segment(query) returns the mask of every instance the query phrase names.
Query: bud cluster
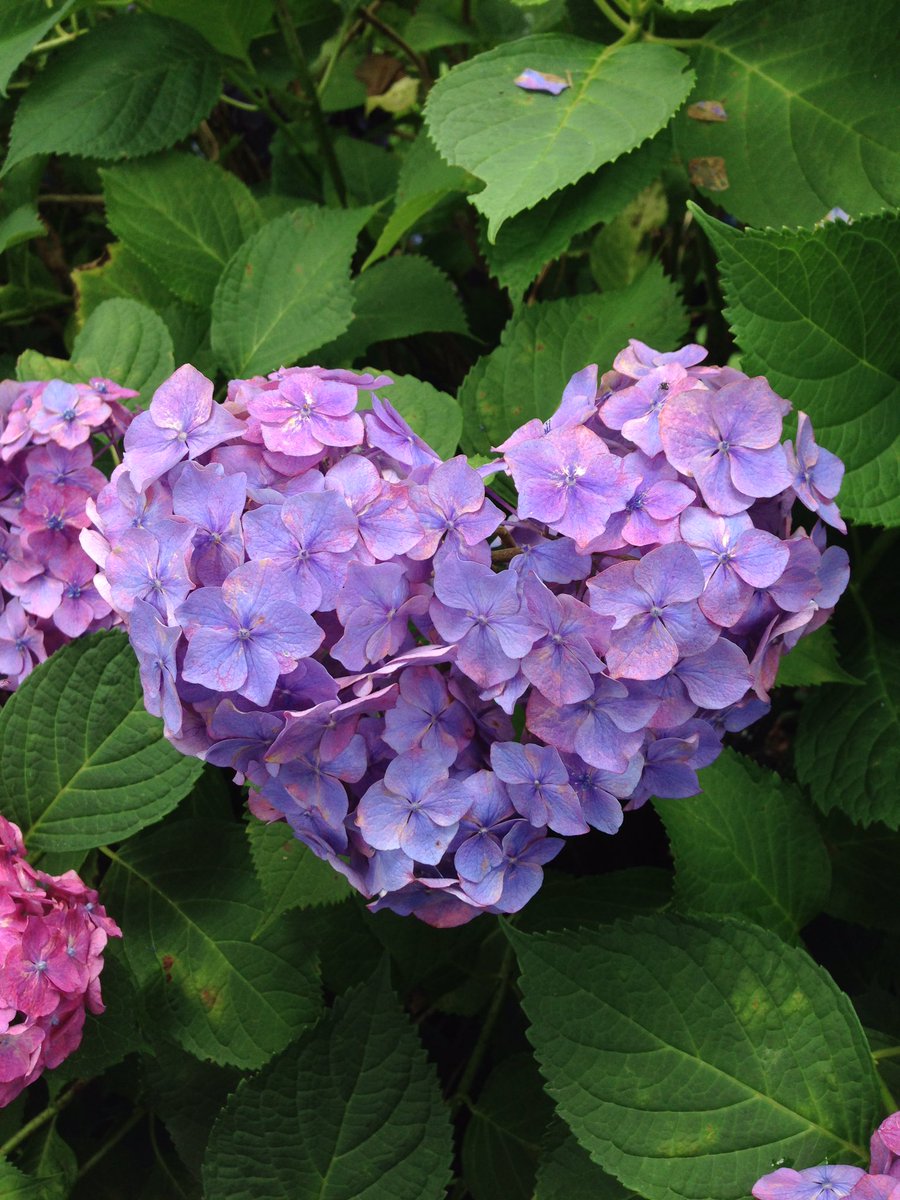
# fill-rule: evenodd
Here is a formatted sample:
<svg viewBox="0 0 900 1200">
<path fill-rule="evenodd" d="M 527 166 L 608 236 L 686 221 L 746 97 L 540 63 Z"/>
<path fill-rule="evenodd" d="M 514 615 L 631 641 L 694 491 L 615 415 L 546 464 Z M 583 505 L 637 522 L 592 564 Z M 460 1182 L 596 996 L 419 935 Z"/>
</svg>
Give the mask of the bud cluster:
<svg viewBox="0 0 900 1200">
<path fill-rule="evenodd" d="M 141 667 L 146 702 L 182 751 L 228 767 L 250 785 L 250 808 L 265 820 L 281 820 L 374 903 L 440 925 L 461 924 L 481 912 L 514 913 L 532 897 L 566 837 L 597 829 L 609 835 L 650 796 L 683 797 L 698 793 L 697 770 L 717 757 L 724 733 L 742 729 L 766 711 L 780 655 L 825 621 L 848 579 L 847 554 L 825 544 L 825 523 L 844 529 L 834 501 L 844 468 L 814 441 L 809 420 L 800 413 L 795 443 L 781 441 L 787 405 L 765 381 L 704 364 L 699 345 L 664 355 L 634 340 L 600 379 L 594 365 L 574 375 L 549 421 L 530 420 L 497 448 L 497 460 L 476 470 L 461 454 L 443 462 L 380 394 L 391 380 L 320 368 L 291 368 L 231 384 L 224 404 L 213 401 L 213 384 L 190 366 L 179 368 L 127 430 L 123 462 L 97 500 L 81 542 L 102 569 L 97 590 L 125 621 Z M 819 518 L 810 532 L 791 523 L 797 499 Z M 513 484 L 494 492 L 484 484 L 500 472 Z"/>
</svg>

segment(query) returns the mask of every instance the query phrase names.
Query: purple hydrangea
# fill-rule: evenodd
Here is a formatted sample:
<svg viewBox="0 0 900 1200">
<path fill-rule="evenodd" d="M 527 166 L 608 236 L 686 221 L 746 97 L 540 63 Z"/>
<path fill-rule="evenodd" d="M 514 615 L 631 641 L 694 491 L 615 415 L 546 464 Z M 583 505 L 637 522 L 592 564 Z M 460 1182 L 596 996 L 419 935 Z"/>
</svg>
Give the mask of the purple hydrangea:
<svg viewBox="0 0 900 1200">
<path fill-rule="evenodd" d="M 215 404 L 210 383 L 190 367 L 175 373 L 131 427 L 123 462 L 100 492 L 83 449 L 42 446 L 26 496 L 16 474 L 0 497 L 14 540 L 0 543 L 0 583 L 11 590 L 0 657 L 21 675 L 44 653 L 42 611 L 75 629 L 94 601 L 84 561 L 65 555 L 86 510 L 92 523 L 80 540 L 96 565 L 94 626 L 104 603 L 127 625 L 139 659 L 146 701 L 178 748 L 229 768 L 249 788 L 249 810 L 264 820 L 279 820 L 380 909 L 387 908 L 447 928 L 484 913 L 516 913 L 533 896 L 565 839 L 595 829 L 609 837 L 651 796 L 687 797 L 700 791 L 698 772 L 719 754 L 724 734 L 744 728 L 765 710 L 780 656 L 828 617 L 847 581 L 847 554 L 789 520 L 795 497 L 827 519 L 839 478 L 801 418 L 795 450 L 779 441 L 787 406 L 767 385 L 732 368 L 706 366 L 699 346 L 663 353 L 633 340 L 602 377 L 593 363 L 571 378 L 555 412 L 511 432 L 488 467 L 473 467 L 461 453 L 444 462 L 379 393 L 390 380 L 320 367 L 292 367 L 229 385 L 225 404 Z M 11 395 L 0 455 L 15 470 L 44 384 Z M 34 1049 L 24 1043 L 9 1052 L 27 1059 Z M 487 475 L 509 476 L 493 490 Z"/>
</svg>

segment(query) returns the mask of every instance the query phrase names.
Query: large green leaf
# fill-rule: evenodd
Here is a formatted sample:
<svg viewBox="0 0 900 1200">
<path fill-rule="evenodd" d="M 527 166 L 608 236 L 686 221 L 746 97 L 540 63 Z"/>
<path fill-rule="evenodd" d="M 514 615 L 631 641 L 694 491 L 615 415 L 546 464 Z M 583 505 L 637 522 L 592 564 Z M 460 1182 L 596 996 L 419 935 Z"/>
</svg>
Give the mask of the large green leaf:
<svg viewBox="0 0 900 1200">
<path fill-rule="evenodd" d="M 202 1062 L 170 1042 L 160 1041 L 153 1049 L 153 1053 L 142 1056 L 141 1064 L 144 1087 L 148 1103 L 155 1115 L 162 1119 L 180 1157 L 193 1175 L 199 1177 L 203 1158 L 211 1129 L 220 1111 L 240 1080 L 240 1073 L 235 1069 Z"/>
<path fill-rule="evenodd" d="M 616 354 L 626 346 L 629 338 L 638 338 L 663 351 L 676 347 L 686 327 L 686 317 L 674 284 L 653 265 L 629 287 L 612 294 L 581 295 L 520 308 L 503 331 L 499 347 L 479 361 L 464 381 L 459 394 L 464 416 L 464 437 L 466 450 L 477 454 L 502 441 L 517 427 L 532 417 L 548 418 L 557 407 L 569 377 L 590 363 L 598 363 L 601 372 L 609 368 Z"/>
<path fill-rule="evenodd" d="M 374 978 L 341 998 L 320 1025 L 253 1079 L 243 1080 L 212 1131 L 203 1173 L 206 1200 L 402 1200 L 442 1200 L 450 1176 L 451 1140 L 448 1112 L 441 1100 L 436 1075 L 390 988 L 386 970 L 380 970 Z"/>
<path fill-rule="evenodd" d="M 600 1170 L 562 1122 L 554 1121 L 546 1140 L 546 1144 L 537 1172 L 533 1200 L 641 1200 L 637 1193 L 625 1188 L 612 1176 Z"/>
<path fill-rule="evenodd" d="M 120 944 L 115 942 L 113 946 L 107 947 L 100 981 L 105 1012 L 100 1014 L 87 1013 L 82 1041 L 76 1051 L 58 1068 L 57 1081 L 73 1079 L 88 1080 L 102 1073 L 109 1067 L 120 1062 L 130 1053 L 147 1048 L 139 1029 L 139 1004 L 133 980 L 129 971 L 120 958 Z"/>
<path fill-rule="evenodd" d="M 412 376 L 402 375 L 390 372 L 393 384 L 381 393 L 412 427 L 444 460 L 456 454 L 462 432 L 462 411 L 456 399 L 429 384 Z M 379 373 L 375 368 L 368 368 L 375 373 Z"/>
<path fill-rule="evenodd" d="M 552 1106 L 544 1091 L 533 1057 L 525 1052 L 504 1060 L 491 1073 L 475 1100 L 470 1102 L 470 1115 L 462 1146 L 462 1172 L 473 1200 L 496 1200 L 500 1195 L 506 1200 L 532 1200 L 536 1169 L 541 1150 L 541 1142 L 552 1113 Z"/>
<path fill-rule="evenodd" d="M 493 245 L 485 240 L 483 248 L 490 270 L 510 293 L 514 302 L 519 300 L 524 290 L 544 266 L 564 253 L 573 237 L 599 223 L 611 221 L 643 187 L 650 183 L 662 169 L 671 154 L 671 135 L 664 134 L 570 186 L 558 191 L 528 211 L 510 219 L 501 229 Z"/>
<path fill-rule="evenodd" d="M 701 794 L 687 799 L 655 801 L 670 840 L 676 869 L 675 902 L 688 911 L 746 917 L 793 941 L 802 927 L 823 908 L 829 890 L 831 873 L 828 854 L 813 815 L 797 789 L 728 748 L 715 762 L 700 773 Z"/>
<path fill-rule="evenodd" d="M 30 51 L 53 26 L 65 18 L 74 6 L 77 0 L 0 0 L 0 94 L 6 96 L 8 83 L 12 75 Z"/>
<path fill-rule="evenodd" d="M 543 887 L 517 918 L 517 928 L 527 932 L 548 932 L 610 923 L 620 918 L 659 911 L 670 906 L 672 899 L 672 873 L 661 868 L 634 867 L 588 876 L 574 876 L 551 870 L 545 871 Z"/>
<path fill-rule="evenodd" d="M 359 233 L 371 214 L 371 209 L 337 210 L 303 208 L 268 222 L 236 252 L 225 268 L 215 291 L 212 308 L 212 347 L 221 365 L 235 376 L 244 376 L 268 372 L 293 363 L 346 331 L 353 316 L 353 294 L 350 278 L 350 263 Z"/>
<path fill-rule="evenodd" d="M 803 706 L 796 744 L 796 765 L 799 778 L 808 786 L 816 804 L 825 812 L 838 808 L 858 824 L 868 825 L 878 820 L 892 829 L 900 829 L 900 804 L 897 800 L 897 782 L 900 777 L 900 645 L 882 638 L 874 638 L 863 647 L 853 664 L 865 687 L 849 689 L 844 685 L 826 685 L 811 695 Z"/>
<path fill-rule="evenodd" d="M 226 263 L 261 224 L 260 208 L 246 187 L 236 176 L 192 154 L 174 153 L 143 162 L 119 166 L 102 172 L 108 224 L 116 235 L 154 270 L 167 288 L 187 302 L 208 308 Z"/>
<path fill-rule="evenodd" d="M 98 375 L 110 378 L 122 386 L 137 390 L 141 395 L 135 407 L 146 407 L 156 389 L 174 370 L 174 355 L 171 337 L 162 318 L 144 305 L 130 299 L 112 299 L 102 303 L 95 309 L 74 341 L 72 351 L 72 363 L 80 379 Z"/>
<path fill-rule="evenodd" d="M 714 155 L 724 158 L 729 187 L 715 199 L 743 221 L 759 226 L 811 226 L 836 205 L 856 217 L 900 203 L 900 125 L 897 120 L 898 94 L 892 31 L 896 32 L 896 8 L 890 0 L 848 6 L 844 0 L 761 0 L 738 8 L 703 38 L 696 60 L 697 80 L 694 97 L 725 102 L 726 122 L 702 122 L 681 113 L 676 122 L 676 142 L 685 160 Z"/>
<path fill-rule="evenodd" d="M 36 154 L 53 152 L 109 159 L 146 155 L 168 147 L 191 132 L 212 107 L 220 90 L 219 57 L 199 35 L 179 24 L 144 14 L 122 14 L 99 24 L 96 29 L 59 51 L 23 96 L 14 120 L 4 174 L 15 163 Z"/>
<path fill-rule="evenodd" d="M 350 887 L 346 880 L 327 863 L 317 857 L 294 836 L 289 826 L 282 822 L 265 823 L 253 820 L 246 828 L 254 868 L 266 903 L 266 921 L 294 908 L 306 908 L 338 903 L 350 895 Z"/>
<path fill-rule="evenodd" d="M 258 1068 L 316 1018 L 321 1004 L 312 948 L 301 938 L 301 928 L 287 914 L 258 933 L 265 915 L 265 904 L 255 876 L 243 832 L 236 824 L 187 817 L 132 840 L 111 855 L 113 864 L 106 878 L 106 902 L 123 927 L 125 951 L 155 1027 L 196 1056 L 246 1068 Z"/>
<path fill-rule="evenodd" d="M 788 946 L 767 930 L 734 922 L 658 916 L 636 919 L 598 930 L 527 936 L 510 931 L 522 970 L 521 984 L 531 1040 L 558 1111 L 595 1162 L 650 1200 L 740 1200 L 775 1161 L 803 1167 L 825 1161 L 861 1161 L 868 1158 L 867 1141 L 881 1114 L 881 1099 L 869 1047 L 849 1000 L 802 950 Z"/>
<path fill-rule="evenodd" d="M 825 835 L 832 861 L 832 889 L 826 907 L 829 914 L 847 921 L 900 934 L 900 872 L 896 869 L 900 859 L 900 832 L 892 831 L 879 823 L 862 830 L 835 811 L 829 818 Z"/>
<path fill-rule="evenodd" d="M 194 28 L 213 46 L 225 54 L 239 58 L 245 58 L 250 41 L 264 33 L 272 22 L 273 0 L 253 0 L 252 4 L 244 0 L 190 0 L 189 4 L 181 0 L 145 0 L 146 6 L 161 16 L 174 18 Z"/>
<path fill-rule="evenodd" d="M 0 712 L 0 811 L 21 826 L 28 849 L 74 851 L 124 839 L 170 812 L 190 790 L 203 765 L 178 753 L 164 737 L 162 722 L 145 711 L 136 659 L 124 634 L 111 631 L 79 639 L 60 650 L 29 676 Z"/>
<path fill-rule="evenodd" d="M 530 37 L 500 46 L 454 67 L 431 91 L 425 110 L 428 131 L 445 158 L 477 175 L 487 185 L 471 201 L 489 220 L 488 237 L 493 241 L 504 221 L 624 154 L 658 132 L 686 98 L 694 79 L 685 55 L 667 46 L 653 45 L 600 46 L 575 38 L 553 34 Z M 571 87 L 558 96 L 526 92 L 515 85 L 514 79 L 527 67 L 573 79 Z"/>
<path fill-rule="evenodd" d="M 321 352 L 324 361 L 350 363 L 377 342 L 425 333 L 449 332 L 467 334 L 468 326 L 462 305 L 450 279 L 428 259 L 420 255 L 401 255 L 385 259 L 364 272 L 353 281 L 353 321 L 345 333 Z"/>
<path fill-rule="evenodd" d="M 158 312 L 165 307 L 175 303 L 175 297 L 159 277 L 130 249 L 121 243 L 117 242 L 108 246 L 105 261 L 87 264 L 72 270 L 71 275 L 77 298 L 75 318 L 80 328 L 104 301 L 111 299 L 133 299 Z"/>
<path fill-rule="evenodd" d="M 742 365 L 749 375 L 765 374 L 774 388 L 812 418 L 818 441 L 845 460 L 847 471 L 839 499 L 843 511 L 859 522 L 900 525 L 900 498 L 897 486 L 897 455 L 900 444 L 900 393 L 897 382 L 897 347 L 900 342 L 900 308 L 888 303 L 900 266 L 900 220 L 892 216 L 866 220 L 848 226 L 840 221 L 815 231 L 778 232 L 738 231 L 707 216 L 695 207 L 695 214 L 718 254 L 728 306 L 726 314 L 742 351 Z"/>
</svg>

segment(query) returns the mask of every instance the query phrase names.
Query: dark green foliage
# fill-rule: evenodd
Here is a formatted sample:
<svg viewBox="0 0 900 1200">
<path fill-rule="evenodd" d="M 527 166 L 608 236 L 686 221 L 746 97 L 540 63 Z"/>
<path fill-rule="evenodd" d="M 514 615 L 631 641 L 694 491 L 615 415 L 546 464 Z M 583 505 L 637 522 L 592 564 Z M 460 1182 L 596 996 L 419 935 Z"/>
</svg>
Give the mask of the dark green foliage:
<svg viewBox="0 0 900 1200">
<path fill-rule="evenodd" d="M 900 522 L 897 269 L 900 246 L 894 4 L 835 0 L 409 0 L 361 5 L 320 0 L 0 0 L 0 375 L 26 380 L 110 378 L 140 394 L 129 406 L 141 411 L 174 368 L 191 361 L 225 397 L 229 379 L 310 363 L 390 374 L 387 398 L 443 459 L 463 451 L 478 465 L 524 420 L 550 417 L 569 376 L 593 361 L 603 373 L 631 337 L 665 352 L 696 340 L 715 363 L 762 375 L 814 423 L 817 440 L 847 463 L 839 504 L 850 523 L 851 590 L 833 619 L 781 660 L 768 716 L 726 739 L 726 752 L 700 774 L 703 794 L 627 812 L 621 833 L 572 839 L 522 913 L 442 930 L 387 912 L 371 913 L 346 880 L 279 825 L 253 819 L 231 773 L 177 753 L 144 707 L 136 663 L 122 631 L 77 640 L 40 665 L 0 710 L 0 813 L 20 825 L 37 868 L 78 871 L 125 932 L 106 949 L 102 1014 L 88 1014 L 80 1048 L 0 1113 L 0 1199 L 30 1200 L 742 1200 L 772 1166 L 866 1161 L 870 1131 L 900 1098 L 900 871 L 896 525 Z M 556 96 L 516 87 L 524 67 L 556 74 L 571 85 Z M 702 121 L 698 101 L 717 101 L 727 119 Z M 506 477 L 492 477 L 497 503 L 516 500 Z"/>
</svg>

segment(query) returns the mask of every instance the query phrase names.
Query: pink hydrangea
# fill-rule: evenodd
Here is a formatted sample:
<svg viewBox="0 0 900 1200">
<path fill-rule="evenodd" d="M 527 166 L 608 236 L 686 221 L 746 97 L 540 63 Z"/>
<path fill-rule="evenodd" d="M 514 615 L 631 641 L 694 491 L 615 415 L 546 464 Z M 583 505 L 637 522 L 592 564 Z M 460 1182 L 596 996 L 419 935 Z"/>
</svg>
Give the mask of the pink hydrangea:
<svg viewBox="0 0 900 1200">
<path fill-rule="evenodd" d="M 36 869 L 27 862 L 20 829 L 0 815 L 0 1107 L 6 1106 L 47 1069 L 55 1068 L 80 1046 L 86 1012 L 97 1014 L 104 1012 L 99 978 L 103 967 L 103 952 L 110 936 L 122 936 L 119 927 L 106 913 L 94 890 L 87 887 L 73 870 L 56 877 Z"/>
</svg>

